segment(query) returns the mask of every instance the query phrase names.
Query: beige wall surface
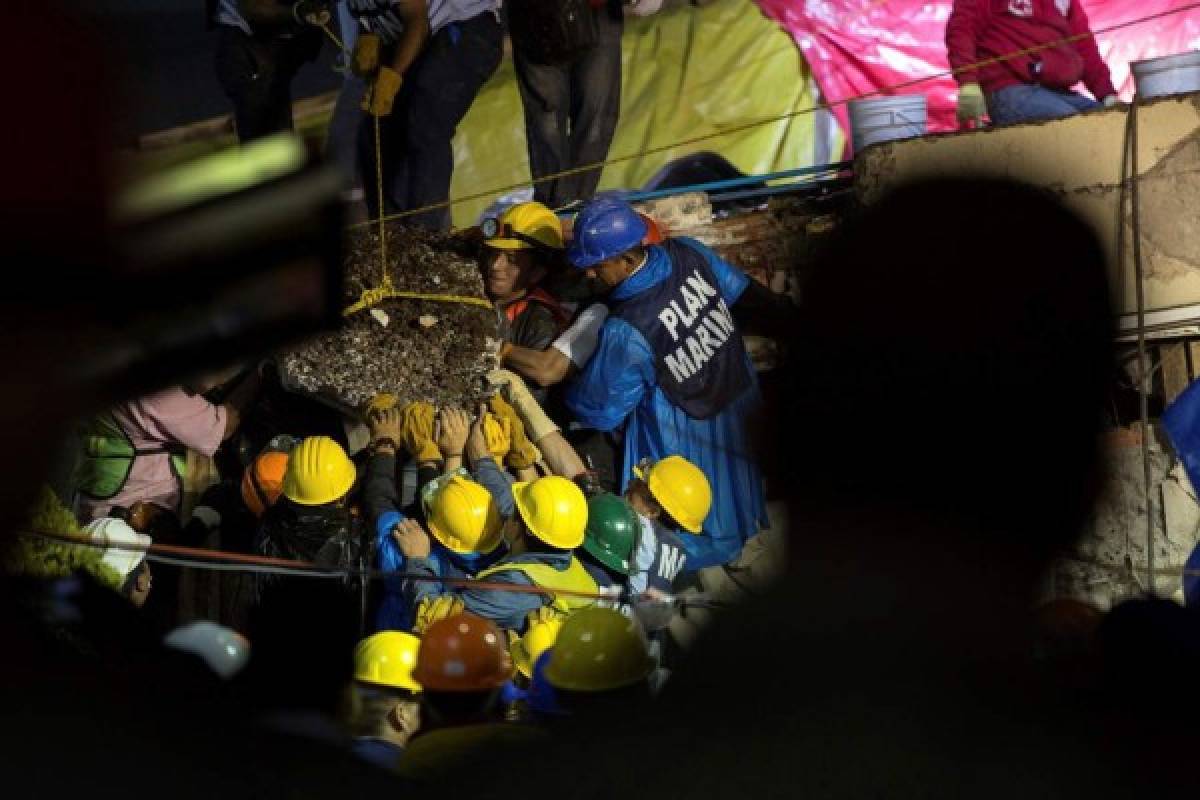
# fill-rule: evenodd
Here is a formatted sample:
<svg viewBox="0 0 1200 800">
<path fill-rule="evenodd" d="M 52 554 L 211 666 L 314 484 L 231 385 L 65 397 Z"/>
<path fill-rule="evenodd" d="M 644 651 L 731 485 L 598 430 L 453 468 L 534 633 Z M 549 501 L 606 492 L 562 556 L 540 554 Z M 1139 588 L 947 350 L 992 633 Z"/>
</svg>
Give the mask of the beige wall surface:
<svg viewBox="0 0 1200 800">
<path fill-rule="evenodd" d="M 893 187 L 919 178 L 973 175 L 1010 178 L 1039 185 L 1055 193 L 1096 228 L 1107 252 L 1109 276 L 1119 314 L 1137 312 L 1129 191 L 1122 192 L 1123 155 L 1126 149 L 1129 107 L 1118 107 L 1061 120 L 878 144 L 863 151 L 856 160 L 856 180 L 859 199 L 869 204 Z M 1167 98 L 1142 105 L 1137 116 L 1140 226 L 1147 310 L 1162 310 L 1200 304 L 1200 94 Z M 1118 230 L 1125 228 L 1126 257 L 1118 258 Z"/>
</svg>

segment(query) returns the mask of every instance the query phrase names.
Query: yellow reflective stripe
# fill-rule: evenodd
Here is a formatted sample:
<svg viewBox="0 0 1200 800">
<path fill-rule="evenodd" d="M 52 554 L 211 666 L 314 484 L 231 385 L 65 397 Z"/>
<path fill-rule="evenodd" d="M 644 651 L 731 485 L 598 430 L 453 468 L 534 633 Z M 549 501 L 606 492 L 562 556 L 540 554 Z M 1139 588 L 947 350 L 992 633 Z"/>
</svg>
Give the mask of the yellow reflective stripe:
<svg viewBox="0 0 1200 800">
<path fill-rule="evenodd" d="M 485 580 L 489 577 L 507 571 L 517 571 L 526 575 L 535 586 L 544 590 L 554 598 L 551 605 L 564 613 L 592 605 L 596 602 L 595 598 L 556 594 L 560 591 L 577 592 L 594 594 L 599 593 L 599 588 L 595 581 L 574 556 L 566 570 L 559 570 L 549 565 L 532 563 L 502 563 L 476 574 L 476 580 Z"/>
</svg>

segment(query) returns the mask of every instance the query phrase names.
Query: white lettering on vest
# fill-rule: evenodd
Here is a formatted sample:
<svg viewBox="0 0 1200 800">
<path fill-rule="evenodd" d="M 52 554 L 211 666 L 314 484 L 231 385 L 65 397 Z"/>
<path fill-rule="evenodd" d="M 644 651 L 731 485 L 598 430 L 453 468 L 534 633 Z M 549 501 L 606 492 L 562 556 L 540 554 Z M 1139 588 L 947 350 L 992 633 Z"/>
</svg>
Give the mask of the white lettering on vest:
<svg viewBox="0 0 1200 800">
<path fill-rule="evenodd" d="M 717 297 L 717 290 L 705 281 L 702 275 L 695 269 L 690 277 L 688 277 L 687 282 L 697 294 L 703 297 Z"/>
<path fill-rule="evenodd" d="M 704 306 L 702 298 L 689 291 L 687 287 L 684 286 L 679 290 L 688 311 L 691 315 L 692 321 L 687 323 L 689 327 L 693 325 L 697 316 Z"/>
<path fill-rule="evenodd" d="M 685 328 L 690 328 L 693 324 L 695 320 L 695 315 L 689 317 L 680 307 L 678 301 L 672 300 L 670 306 L 682 321 Z"/>
<path fill-rule="evenodd" d="M 733 334 L 735 327 L 732 315 L 724 300 L 720 299 L 717 304 L 716 314 L 719 324 L 725 329 L 728 334 Z"/>
<path fill-rule="evenodd" d="M 698 341 L 693 337 L 688 337 L 687 342 L 687 346 L 693 362 L 697 371 L 701 369 L 706 362 L 711 358 L 711 353 L 706 351 Z"/>
<path fill-rule="evenodd" d="M 660 577 L 669 582 L 673 581 L 683 566 L 685 557 L 681 551 L 664 543 L 660 543 L 660 557 L 658 573 Z"/>
<path fill-rule="evenodd" d="M 704 320 L 704 325 L 710 330 L 716 338 L 719 344 L 723 345 L 728 338 L 729 334 L 724 330 L 720 323 L 716 321 L 716 311 L 709 313 Z"/>
<path fill-rule="evenodd" d="M 665 308 L 660 311 L 658 316 L 659 320 L 668 331 L 674 341 L 678 341 L 679 339 L 676 329 L 680 321 L 678 316 L 671 308 Z"/>
<path fill-rule="evenodd" d="M 701 325 L 696 329 L 696 334 L 699 338 L 701 345 L 711 354 L 716 352 L 722 345 L 722 341 L 715 340 L 707 326 Z"/>
<path fill-rule="evenodd" d="M 682 383 L 696 371 L 690 360 L 681 345 L 673 354 L 669 354 L 665 357 L 665 361 L 672 374 L 673 378 L 679 383 Z"/>
</svg>

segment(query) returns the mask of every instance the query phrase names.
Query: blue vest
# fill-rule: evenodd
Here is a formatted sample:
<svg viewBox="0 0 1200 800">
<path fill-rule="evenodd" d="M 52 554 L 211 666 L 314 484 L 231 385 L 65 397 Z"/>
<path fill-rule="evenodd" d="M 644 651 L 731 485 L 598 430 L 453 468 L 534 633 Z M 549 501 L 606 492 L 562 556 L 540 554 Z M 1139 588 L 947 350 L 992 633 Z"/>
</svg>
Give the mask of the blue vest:
<svg viewBox="0 0 1200 800">
<path fill-rule="evenodd" d="M 708 419 L 721 413 L 751 385 L 743 341 L 719 289 L 719 285 L 704 255 L 681 241 L 669 239 L 662 244 L 673 266 L 666 280 L 614 306 L 611 314 L 630 324 L 647 340 L 654 354 L 658 384 L 670 401 L 695 419 Z"/>
</svg>

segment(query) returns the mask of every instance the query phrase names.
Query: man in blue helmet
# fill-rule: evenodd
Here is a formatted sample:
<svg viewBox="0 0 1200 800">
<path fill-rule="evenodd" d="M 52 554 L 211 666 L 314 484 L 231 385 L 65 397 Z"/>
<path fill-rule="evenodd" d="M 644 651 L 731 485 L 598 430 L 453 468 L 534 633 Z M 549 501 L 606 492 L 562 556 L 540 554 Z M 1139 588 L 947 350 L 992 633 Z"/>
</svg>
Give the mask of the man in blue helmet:
<svg viewBox="0 0 1200 800">
<path fill-rule="evenodd" d="M 701 468 L 713 487 L 715 499 L 701 535 L 684 537 L 689 570 L 725 564 L 737 557 L 745 542 L 767 525 L 762 479 L 745 432 L 746 419 L 761 404 L 758 382 L 730 307 L 778 313 L 783 302 L 695 240 L 672 237 L 657 245 L 642 245 L 647 230 L 644 218 L 617 195 L 600 195 L 578 213 L 568 255 L 571 263 L 607 289 L 610 314 L 604 323 L 594 355 L 566 393 L 566 405 L 579 425 L 607 432 L 624 426 L 623 488 L 631 481 L 632 469 L 644 459 L 655 461 L 678 453 Z"/>
</svg>

